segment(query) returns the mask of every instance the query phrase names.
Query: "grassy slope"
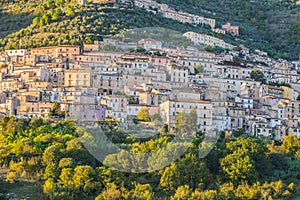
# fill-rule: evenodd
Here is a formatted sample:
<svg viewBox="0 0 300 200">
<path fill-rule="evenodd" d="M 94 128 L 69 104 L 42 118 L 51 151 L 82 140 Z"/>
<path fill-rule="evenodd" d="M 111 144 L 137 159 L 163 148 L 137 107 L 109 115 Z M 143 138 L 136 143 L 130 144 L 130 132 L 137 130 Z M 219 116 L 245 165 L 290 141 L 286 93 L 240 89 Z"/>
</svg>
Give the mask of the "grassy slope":
<svg viewBox="0 0 300 200">
<path fill-rule="evenodd" d="M 189 30 L 207 32 L 208 30 L 196 28 L 188 24 L 184 24 L 149 13 L 142 9 L 134 8 L 115 8 L 111 6 L 107 6 L 94 4 L 95 5 L 83 6 L 71 6 L 75 11 L 75 16 L 68 16 L 62 15 L 58 21 L 53 21 L 46 25 L 40 26 L 31 23 L 34 16 L 42 16 L 43 13 L 37 13 L 37 9 L 33 9 L 27 8 L 26 11 L 9 15 L 11 21 L 17 21 L 18 18 L 26 13 L 31 13 L 24 21 L 23 26 L 14 26 L 5 31 L 0 28 L 0 34 L 5 35 L 0 41 L 0 47 L 7 49 L 21 47 L 26 48 L 51 45 L 64 44 L 76 44 L 89 43 L 96 39 L 101 39 L 105 36 L 111 36 L 123 31 L 133 28 L 148 27 L 154 26 L 167 28 L 183 32 Z M 14 10 L 6 5 L 4 18 L 8 18 L 9 10 Z M 30 7 L 35 4 L 30 1 L 30 6 L 26 2 L 23 7 Z M 54 8 L 62 8 L 63 12 L 66 12 L 66 7 L 64 10 L 64 6 L 58 6 Z M 22 38 L 20 43 L 18 38 Z M 13 32 L 9 34 L 5 34 L 5 33 Z"/>
</svg>

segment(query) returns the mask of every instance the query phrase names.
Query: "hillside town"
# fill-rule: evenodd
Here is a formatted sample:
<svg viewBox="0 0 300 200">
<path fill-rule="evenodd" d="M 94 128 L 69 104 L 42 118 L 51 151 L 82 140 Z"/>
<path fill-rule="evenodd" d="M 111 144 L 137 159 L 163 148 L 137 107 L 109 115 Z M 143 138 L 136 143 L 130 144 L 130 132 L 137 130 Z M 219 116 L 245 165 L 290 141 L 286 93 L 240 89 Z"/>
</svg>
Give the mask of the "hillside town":
<svg viewBox="0 0 300 200">
<path fill-rule="evenodd" d="M 113 120 L 120 123 L 125 123 L 134 119 L 142 108 L 147 108 L 150 116 L 160 115 L 164 122 L 170 129 L 176 125 L 178 114 L 182 112 L 188 113 L 195 108 L 200 131 L 218 130 L 231 134 L 242 134 L 271 137 L 280 140 L 290 132 L 300 138 L 300 83 L 300 63 L 283 60 L 276 60 L 269 57 L 264 52 L 257 50 L 253 52 L 242 46 L 233 48 L 225 53 L 218 54 L 193 47 L 179 48 L 168 48 L 163 46 L 161 42 L 150 39 L 144 39 L 135 44 L 128 43 L 128 46 L 147 50 L 148 54 L 132 53 L 128 51 L 119 52 L 109 51 L 100 51 L 100 45 L 111 40 L 107 39 L 102 42 L 81 46 L 53 46 L 37 48 L 33 48 L 29 51 L 25 49 L 9 50 L 0 53 L 1 74 L 0 79 L 0 113 L 1 117 L 13 115 L 17 118 L 34 118 L 39 117 L 47 119 L 55 117 L 54 110 L 59 111 L 64 118 L 82 121 L 102 121 Z"/>
<path fill-rule="evenodd" d="M 213 18 L 209 18 L 199 15 L 192 14 L 187 12 L 178 11 L 168 5 L 169 4 L 160 3 L 154 0 L 136 0 L 132 1 L 128 0 L 122 0 L 118 3 L 114 0 L 92 0 L 91 3 L 101 3 L 105 2 L 110 3 L 115 3 L 117 7 L 120 3 L 135 6 L 144 9 L 149 12 L 160 15 L 166 18 L 172 19 L 182 23 L 186 23 L 191 24 L 195 26 L 201 26 L 206 25 L 210 27 L 212 31 L 217 33 L 224 34 L 230 34 L 234 36 L 239 36 L 239 26 L 233 26 L 228 22 L 219 28 L 216 27 L 216 20 Z M 76 2 L 80 5 L 87 5 L 87 0 L 79 0 Z M 206 10 L 202 10 L 202 12 L 212 15 L 216 15 L 210 11 Z"/>
</svg>

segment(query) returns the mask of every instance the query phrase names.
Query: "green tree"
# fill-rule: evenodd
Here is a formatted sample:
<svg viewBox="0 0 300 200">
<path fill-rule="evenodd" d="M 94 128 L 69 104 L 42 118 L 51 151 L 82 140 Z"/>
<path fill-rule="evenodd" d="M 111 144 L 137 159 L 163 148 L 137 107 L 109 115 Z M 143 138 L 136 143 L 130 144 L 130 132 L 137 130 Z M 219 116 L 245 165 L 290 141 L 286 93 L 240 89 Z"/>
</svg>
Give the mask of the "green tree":
<svg viewBox="0 0 300 200">
<path fill-rule="evenodd" d="M 198 125 L 197 122 L 198 117 L 197 114 L 196 109 L 193 107 L 190 112 L 187 116 L 187 128 L 191 131 L 196 132 L 198 130 L 197 125 Z"/>
<path fill-rule="evenodd" d="M 151 184 L 144 184 L 134 183 L 134 187 L 130 192 L 130 197 L 128 198 L 132 199 L 149 200 L 153 199 L 153 194 L 152 189 L 150 185 Z"/>
<path fill-rule="evenodd" d="M 44 178 L 45 180 L 49 179 L 56 180 L 59 176 L 59 170 L 56 164 L 54 163 L 50 163 L 46 166 L 43 176 L 44 174 Z"/>
<path fill-rule="evenodd" d="M 214 51 L 213 47 L 209 45 L 210 46 L 206 46 L 205 49 L 206 51 L 210 52 L 214 52 Z"/>
<path fill-rule="evenodd" d="M 204 162 L 199 160 L 196 155 L 191 153 L 186 153 L 183 158 L 179 159 L 178 162 L 172 164 L 164 170 L 162 171 L 162 175 L 160 181 L 160 185 L 168 190 L 173 191 L 179 186 L 182 185 L 187 185 L 191 188 L 193 189 L 199 186 L 199 185 L 207 183 L 208 178 L 210 175 L 209 171 Z M 185 169 L 190 169 L 188 170 Z"/>
<path fill-rule="evenodd" d="M 73 159 L 74 158 L 62 158 L 59 162 L 59 167 L 61 168 L 65 168 L 72 167 L 74 162 Z"/>
<path fill-rule="evenodd" d="M 171 200 L 186 200 L 190 199 L 192 191 L 191 190 L 188 185 L 183 185 L 185 186 L 179 186 L 176 191 L 173 197 L 171 197 Z"/>
<path fill-rule="evenodd" d="M 66 14 L 67 17 L 73 17 L 75 14 L 75 12 L 73 8 L 68 8 Z"/>
<path fill-rule="evenodd" d="M 197 65 L 194 67 L 195 73 L 196 74 L 203 73 L 204 71 L 204 66 L 202 65 Z"/>
<path fill-rule="evenodd" d="M 41 18 L 43 21 L 43 25 L 49 24 L 50 22 L 49 16 L 46 14 L 44 14 Z"/>
<path fill-rule="evenodd" d="M 54 194 L 57 190 L 57 186 L 55 182 L 53 182 L 55 181 L 51 179 L 47 179 L 44 184 L 43 186 L 43 190 L 44 194 L 45 194 L 51 198 L 49 199 L 53 199 L 54 195 Z"/>
<path fill-rule="evenodd" d="M 240 151 L 236 151 L 226 156 L 221 161 L 221 165 L 224 172 L 230 179 L 236 183 L 240 183 L 241 181 L 245 181 L 249 180 L 250 181 L 256 180 L 257 176 L 257 172 L 255 169 L 254 161 L 247 155 L 244 152 Z"/>
<path fill-rule="evenodd" d="M 251 78 L 255 80 L 255 81 L 259 81 L 263 82 L 265 81 L 265 77 L 262 71 L 258 70 L 259 69 L 255 69 L 253 70 L 252 70 L 250 74 Z"/>
<path fill-rule="evenodd" d="M 65 113 L 66 112 L 62 111 L 60 103 L 56 102 L 53 104 L 52 110 L 50 112 L 50 116 L 59 117 L 59 118 L 63 118 L 65 117 Z"/>
<path fill-rule="evenodd" d="M 149 112 L 147 107 L 142 107 L 144 108 L 141 108 L 139 112 L 137 114 L 137 119 L 141 121 L 150 121 L 150 117 Z"/>
<path fill-rule="evenodd" d="M 166 189 L 170 191 L 174 191 L 180 184 L 180 183 L 176 181 L 178 181 L 180 176 L 179 172 L 178 167 L 175 163 L 172 163 L 171 165 L 167 167 L 163 170 L 162 175 L 160 179 L 160 186 L 161 186 Z"/>
<path fill-rule="evenodd" d="M 96 200 L 117 200 L 122 199 L 127 196 L 128 191 L 124 188 L 118 188 L 116 184 L 114 183 L 108 183 L 105 190 L 102 191 L 96 198 Z"/>
<path fill-rule="evenodd" d="M 221 165 L 223 170 L 228 177 L 237 184 L 243 181 L 255 182 L 258 177 L 263 178 L 272 175 L 270 174 L 272 167 L 271 162 L 269 158 L 268 158 L 266 154 L 268 151 L 265 144 L 264 144 L 259 141 L 252 138 L 237 138 L 236 140 L 226 143 L 226 148 L 230 151 L 221 161 Z"/>
<path fill-rule="evenodd" d="M 30 123 L 30 127 L 33 129 L 36 129 L 44 124 L 44 120 L 41 118 L 33 118 L 35 119 L 31 119 Z"/>
<path fill-rule="evenodd" d="M 57 146 L 53 145 L 49 146 L 44 152 L 42 158 L 43 158 L 43 162 L 47 165 L 51 163 L 53 163 L 58 164 L 58 160 L 59 161 L 61 156 L 61 152 L 59 148 Z"/>
<path fill-rule="evenodd" d="M 75 186 L 73 178 L 73 169 L 71 168 L 63 168 L 59 177 L 59 182 L 58 180 L 59 185 L 61 185 L 68 190 L 74 190 L 75 188 Z"/>
<path fill-rule="evenodd" d="M 51 20 L 54 21 L 58 21 L 59 19 L 59 14 L 57 13 L 53 13 L 51 17 Z"/>
<path fill-rule="evenodd" d="M 95 173 L 94 169 L 90 166 L 77 166 L 74 170 L 73 180 L 74 182 L 75 188 L 79 189 L 83 191 L 87 194 L 91 194 L 91 193 L 95 188 L 94 189 L 95 185 L 93 183 L 95 175 Z"/>
<path fill-rule="evenodd" d="M 39 24 L 40 20 L 40 18 L 39 17 L 35 17 L 32 22 L 33 25 L 35 26 Z"/>
<path fill-rule="evenodd" d="M 297 139 L 296 135 L 290 134 L 288 135 L 283 137 L 283 142 L 281 146 L 281 149 L 287 154 L 291 155 L 295 155 L 295 154 L 299 149 L 300 151 L 300 142 L 298 138 Z"/>
<path fill-rule="evenodd" d="M 186 114 L 185 112 L 179 112 L 177 116 L 177 121 L 176 126 L 175 126 L 179 134 L 183 135 L 187 134 L 192 135 L 190 134 L 195 134 L 198 129 L 197 119 L 198 119 L 197 113 L 195 109 L 196 108 L 192 108 L 190 112 L 191 113 Z"/>
</svg>

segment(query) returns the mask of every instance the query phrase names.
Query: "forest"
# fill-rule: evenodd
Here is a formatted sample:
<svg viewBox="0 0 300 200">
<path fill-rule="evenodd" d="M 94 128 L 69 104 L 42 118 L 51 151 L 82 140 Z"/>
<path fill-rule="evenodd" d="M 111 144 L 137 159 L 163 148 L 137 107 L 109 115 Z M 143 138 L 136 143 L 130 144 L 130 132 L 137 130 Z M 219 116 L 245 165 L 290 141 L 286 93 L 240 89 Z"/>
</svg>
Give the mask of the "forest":
<svg viewBox="0 0 300 200">
<path fill-rule="evenodd" d="M 92 156 L 82 142 L 82 138 L 91 138 L 87 129 L 73 121 L 45 121 L 41 119 L 17 119 L 11 116 L 2 119 L 0 125 L 1 130 L 0 137 L 0 160 L 1 172 L 5 171 L 5 178 L 0 179 L 0 199 L 6 199 L 5 193 L 16 190 L 23 183 L 35 185 L 26 193 L 34 193 L 36 199 L 142 199 L 184 199 L 188 200 L 197 199 L 231 199 L 295 199 L 299 194 L 300 162 L 300 141 L 293 135 L 286 135 L 281 143 L 268 138 L 253 138 L 242 134 L 230 135 L 221 133 L 220 137 L 210 153 L 204 158 L 198 157 L 199 148 L 206 145 L 203 141 L 204 133 L 198 132 L 188 149 L 179 159 L 164 168 L 143 173 L 122 172 L 104 165 Z M 150 138 L 137 138 L 118 130 L 117 125 L 110 122 L 103 122 L 107 130 L 107 137 L 116 144 L 126 146 L 130 152 L 137 154 L 154 151 L 169 144 L 174 139 L 174 134 L 165 128 Z M 118 162 L 125 166 L 130 162 L 139 162 L 139 160 L 130 160 L 125 153 L 117 156 Z M 175 128 L 179 129 L 182 125 L 180 120 Z M 165 158 L 157 157 L 157 161 Z"/>
</svg>

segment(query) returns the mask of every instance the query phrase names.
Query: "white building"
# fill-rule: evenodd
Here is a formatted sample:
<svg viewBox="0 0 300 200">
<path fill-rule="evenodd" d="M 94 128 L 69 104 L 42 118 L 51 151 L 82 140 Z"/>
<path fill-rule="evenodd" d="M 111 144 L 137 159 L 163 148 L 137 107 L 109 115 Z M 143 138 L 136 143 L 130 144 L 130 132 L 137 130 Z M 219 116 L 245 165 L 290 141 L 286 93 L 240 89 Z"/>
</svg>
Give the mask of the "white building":
<svg viewBox="0 0 300 200">
<path fill-rule="evenodd" d="M 213 46 L 211 47 L 218 46 L 223 48 L 227 48 L 231 49 L 234 47 L 231 45 L 226 43 L 225 41 L 215 37 L 204 34 L 201 34 L 193 32 L 187 32 L 182 35 L 186 37 L 191 40 L 196 44 L 199 45 Z"/>
</svg>

